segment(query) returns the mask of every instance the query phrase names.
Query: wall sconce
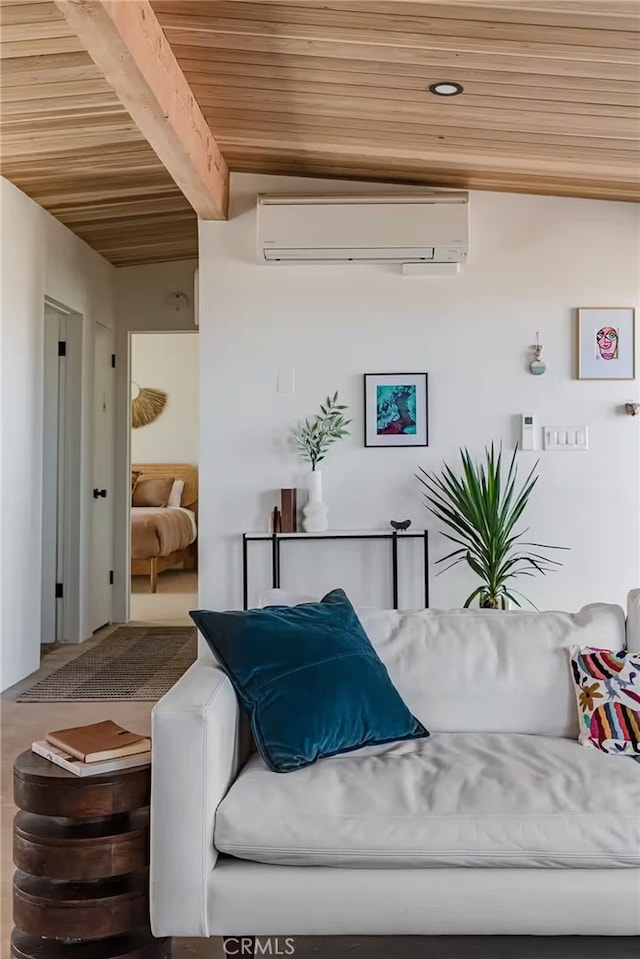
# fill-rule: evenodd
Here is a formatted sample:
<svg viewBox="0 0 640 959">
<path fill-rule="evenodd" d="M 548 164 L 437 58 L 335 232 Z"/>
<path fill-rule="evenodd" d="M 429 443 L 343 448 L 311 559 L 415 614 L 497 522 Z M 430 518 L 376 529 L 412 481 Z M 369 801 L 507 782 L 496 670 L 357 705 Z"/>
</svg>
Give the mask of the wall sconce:
<svg viewBox="0 0 640 959">
<path fill-rule="evenodd" d="M 631 416 L 640 415 L 640 403 L 626 403 L 624 408 L 626 413 Z"/>
<path fill-rule="evenodd" d="M 530 348 L 533 350 L 533 358 L 529 365 L 529 369 L 532 374 L 537 376 L 543 374 L 546 370 L 546 365 L 541 358 L 542 345 L 541 347 L 538 331 L 536 334 L 536 344 Z"/>
</svg>

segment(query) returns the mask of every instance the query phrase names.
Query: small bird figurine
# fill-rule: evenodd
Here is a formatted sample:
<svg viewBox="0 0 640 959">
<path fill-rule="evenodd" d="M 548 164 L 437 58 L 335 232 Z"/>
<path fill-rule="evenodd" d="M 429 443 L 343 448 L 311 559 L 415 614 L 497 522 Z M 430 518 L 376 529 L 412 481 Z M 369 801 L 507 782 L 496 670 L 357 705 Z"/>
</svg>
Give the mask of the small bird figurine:
<svg viewBox="0 0 640 959">
<path fill-rule="evenodd" d="M 411 521 L 412 520 L 408 519 L 403 521 L 397 521 L 391 520 L 390 524 L 393 529 L 397 531 L 404 531 L 408 529 L 411 525 Z"/>
</svg>

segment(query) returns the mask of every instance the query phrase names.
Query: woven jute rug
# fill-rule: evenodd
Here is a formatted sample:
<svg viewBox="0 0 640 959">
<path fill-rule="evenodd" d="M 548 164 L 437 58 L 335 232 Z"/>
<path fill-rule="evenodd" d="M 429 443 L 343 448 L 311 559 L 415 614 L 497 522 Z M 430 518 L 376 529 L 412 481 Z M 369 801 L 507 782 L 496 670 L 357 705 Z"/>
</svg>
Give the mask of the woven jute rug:
<svg viewBox="0 0 640 959">
<path fill-rule="evenodd" d="M 94 647 L 41 680 L 17 697 L 17 702 L 116 701 L 126 700 L 155 701 L 162 697 L 183 674 L 195 660 L 197 655 L 197 639 L 195 627 L 120 627 L 103 639 Z"/>
</svg>

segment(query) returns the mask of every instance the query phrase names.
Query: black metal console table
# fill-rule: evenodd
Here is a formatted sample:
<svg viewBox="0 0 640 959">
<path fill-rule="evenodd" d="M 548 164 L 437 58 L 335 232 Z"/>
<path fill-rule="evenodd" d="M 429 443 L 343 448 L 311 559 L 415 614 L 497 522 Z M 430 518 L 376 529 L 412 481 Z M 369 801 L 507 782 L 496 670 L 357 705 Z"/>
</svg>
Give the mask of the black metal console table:
<svg viewBox="0 0 640 959">
<path fill-rule="evenodd" d="M 243 609 L 248 609 L 248 547 L 250 542 L 271 542 L 272 587 L 280 588 L 280 551 L 282 542 L 288 540 L 318 541 L 335 540 L 389 540 L 391 545 L 392 563 L 392 576 L 393 608 L 398 609 L 398 544 L 401 539 L 423 539 L 424 585 L 424 600 L 425 608 L 429 608 L 429 543 L 427 530 L 413 530 L 398 532 L 391 530 L 366 530 L 362 531 L 330 531 L 319 533 L 280 533 L 254 532 L 244 533 L 242 537 L 243 595 Z"/>
</svg>

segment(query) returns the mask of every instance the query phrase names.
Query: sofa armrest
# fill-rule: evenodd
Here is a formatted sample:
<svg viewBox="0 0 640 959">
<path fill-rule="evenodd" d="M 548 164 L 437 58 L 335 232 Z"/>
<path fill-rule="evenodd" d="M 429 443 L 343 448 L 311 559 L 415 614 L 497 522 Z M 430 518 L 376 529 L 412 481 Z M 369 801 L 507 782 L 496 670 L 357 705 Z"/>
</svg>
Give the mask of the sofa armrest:
<svg viewBox="0 0 640 959">
<path fill-rule="evenodd" d="M 629 592 L 627 599 L 627 612 L 626 637 L 627 649 L 635 651 L 640 650 L 640 589 L 635 589 Z"/>
<path fill-rule="evenodd" d="M 156 936 L 208 936 L 206 901 L 207 884 L 218 855 L 213 843 L 215 811 L 237 774 L 240 764 L 239 706 L 232 685 L 224 672 L 214 665 L 196 662 L 152 710 L 151 854 L 150 859 L 150 905 L 152 930 Z"/>
</svg>

